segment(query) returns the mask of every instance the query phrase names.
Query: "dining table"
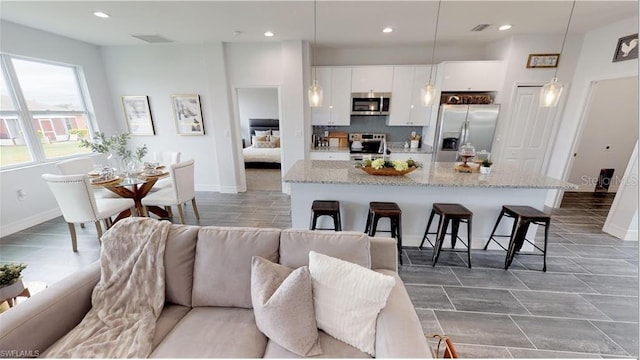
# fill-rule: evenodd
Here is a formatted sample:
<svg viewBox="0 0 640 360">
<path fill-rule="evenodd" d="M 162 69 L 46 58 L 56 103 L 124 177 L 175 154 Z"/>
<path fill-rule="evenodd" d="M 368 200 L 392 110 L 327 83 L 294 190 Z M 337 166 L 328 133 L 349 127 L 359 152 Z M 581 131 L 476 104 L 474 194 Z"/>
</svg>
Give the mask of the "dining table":
<svg viewBox="0 0 640 360">
<path fill-rule="evenodd" d="M 138 175 L 126 176 L 128 175 L 117 176 L 111 179 L 103 181 L 96 181 L 92 182 L 94 187 L 101 187 L 105 188 L 121 197 L 133 199 L 139 216 L 145 216 L 144 207 L 141 201 L 151 190 L 158 180 L 169 176 L 169 172 L 161 168 L 158 172 L 147 176 L 144 172 Z M 161 218 L 170 218 L 170 213 L 162 207 L 156 206 L 147 206 L 147 211 L 152 213 Z M 126 217 L 131 216 L 131 210 L 127 209 L 119 214 L 114 221 L 114 223 Z"/>
</svg>

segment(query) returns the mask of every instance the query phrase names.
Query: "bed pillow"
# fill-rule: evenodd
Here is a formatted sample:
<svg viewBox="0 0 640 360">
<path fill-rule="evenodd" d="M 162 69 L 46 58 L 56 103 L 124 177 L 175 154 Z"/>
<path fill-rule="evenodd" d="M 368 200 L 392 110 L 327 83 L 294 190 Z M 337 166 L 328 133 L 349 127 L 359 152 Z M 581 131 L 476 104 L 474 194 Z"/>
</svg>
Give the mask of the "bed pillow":
<svg viewBox="0 0 640 360">
<path fill-rule="evenodd" d="M 256 130 L 254 131 L 256 136 L 270 136 L 271 134 L 271 130 L 266 130 L 262 131 L 258 130 Z"/>
<path fill-rule="evenodd" d="M 279 131 L 280 130 L 271 130 L 271 135 L 276 136 L 280 137 L 278 136 L 280 136 Z"/>
<path fill-rule="evenodd" d="M 275 148 L 280 146 L 276 146 L 276 144 L 272 142 L 268 141 L 257 141 L 254 143 L 254 147 L 257 148 Z M 278 143 L 277 145 L 279 145 Z"/>
<path fill-rule="evenodd" d="M 268 137 L 263 135 L 262 136 L 258 136 L 254 135 L 252 137 L 252 144 L 254 144 L 259 141 L 264 141 L 262 142 L 268 141 Z"/>
<path fill-rule="evenodd" d="M 280 146 L 280 138 L 281 137 L 272 135 L 273 136 L 270 136 L 269 142 L 272 143 L 274 148 L 279 148 Z"/>
<path fill-rule="evenodd" d="M 257 328 L 270 339 L 284 348 L 301 356 L 310 356 L 322 354 L 313 306 L 312 285 L 308 267 L 301 267 L 294 270 L 258 256 L 253 256 L 251 264 L 251 296 Z"/>
<path fill-rule="evenodd" d="M 316 318 L 318 328 L 335 338 L 375 357 L 376 320 L 379 313 L 385 306 L 391 291 L 395 284 L 395 279 L 390 276 L 375 272 L 362 266 L 312 251 L 309 251 L 309 271 L 311 275 L 313 286 L 313 295 Z"/>
</svg>

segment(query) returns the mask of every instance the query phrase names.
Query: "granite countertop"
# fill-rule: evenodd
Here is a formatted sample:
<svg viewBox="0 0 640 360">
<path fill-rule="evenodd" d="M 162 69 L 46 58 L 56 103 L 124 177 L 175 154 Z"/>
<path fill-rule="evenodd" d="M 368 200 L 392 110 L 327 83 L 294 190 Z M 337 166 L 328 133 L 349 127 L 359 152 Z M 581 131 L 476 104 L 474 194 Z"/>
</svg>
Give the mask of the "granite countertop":
<svg viewBox="0 0 640 360">
<path fill-rule="evenodd" d="M 355 162 L 349 161 L 317 160 L 299 160 L 285 175 L 284 182 L 291 183 L 351 184 L 358 185 L 418 186 L 461 187 L 500 188 L 527 188 L 550 189 L 577 189 L 576 185 L 548 177 L 544 175 L 525 171 L 521 171 L 514 167 L 501 164 L 494 164 L 491 175 L 482 175 L 478 173 L 459 173 L 454 170 L 455 163 L 429 163 L 407 175 L 401 176 L 380 176 L 370 175 L 355 167 Z"/>
</svg>

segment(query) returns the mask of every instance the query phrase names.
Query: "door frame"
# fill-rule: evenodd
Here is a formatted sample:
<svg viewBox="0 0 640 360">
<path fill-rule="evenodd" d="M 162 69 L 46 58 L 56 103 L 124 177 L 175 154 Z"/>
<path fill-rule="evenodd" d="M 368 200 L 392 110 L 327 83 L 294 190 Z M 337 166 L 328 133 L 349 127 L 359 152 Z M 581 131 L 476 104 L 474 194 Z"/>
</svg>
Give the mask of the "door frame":
<svg viewBox="0 0 640 360">
<path fill-rule="evenodd" d="M 246 192 L 247 190 L 246 173 L 244 164 L 244 160 L 242 155 L 243 151 L 241 136 L 242 132 L 239 113 L 239 102 L 238 89 L 275 89 L 277 93 L 278 120 L 282 121 L 282 95 L 281 86 L 276 84 L 272 85 L 258 84 L 250 84 L 248 85 L 232 85 L 232 92 L 233 116 L 232 137 L 232 145 L 233 143 L 237 154 L 235 165 L 237 173 L 239 177 L 238 192 Z M 283 148 L 282 153 L 284 153 L 284 144 L 282 136 L 280 146 Z M 282 164 L 282 154 L 281 156 L 281 166 Z"/>
</svg>

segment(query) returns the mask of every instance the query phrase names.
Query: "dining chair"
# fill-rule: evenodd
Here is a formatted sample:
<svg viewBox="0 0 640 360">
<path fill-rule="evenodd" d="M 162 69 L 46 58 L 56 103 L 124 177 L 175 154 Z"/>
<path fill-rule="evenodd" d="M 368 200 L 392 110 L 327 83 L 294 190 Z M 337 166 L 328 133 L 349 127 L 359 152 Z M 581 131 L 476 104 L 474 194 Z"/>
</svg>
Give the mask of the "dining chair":
<svg viewBox="0 0 640 360">
<path fill-rule="evenodd" d="M 181 152 L 153 152 L 153 161 L 163 165 L 168 168 L 170 165 L 180 163 Z M 155 192 L 159 190 L 169 188 L 173 185 L 170 177 L 159 179 L 153 187 L 151 191 Z"/>
<path fill-rule="evenodd" d="M 65 160 L 56 163 L 56 166 L 61 175 L 81 175 L 87 174 L 94 170 L 94 162 L 93 158 L 86 156 L 88 157 L 82 157 Z M 107 189 L 103 188 L 96 188 L 92 190 L 97 198 L 119 198 L 118 194 L 115 194 Z"/>
<path fill-rule="evenodd" d="M 154 192 L 149 194 L 140 201 L 145 207 L 145 211 L 147 216 L 146 206 L 163 206 L 170 209 L 171 206 L 177 206 L 180 218 L 182 224 L 185 224 L 184 213 L 182 204 L 190 200 L 192 204 L 195 215 L 198 220 L 200 220 L 195 198 L 194 181 L 194 159 L 183 162 L 170 165 L 169 170 L 171 182 L 171 187 Z"/>
<path fill-rule="evenodd" d="M 56 200 L 64 218 L 68 225 L 71 237 L 73 251 L 77 253 L 77 239 L 74 223 L 94 222 L 97 230 L 99 241 L 102 235 L 102 229 L 100 221 L 104 221 L 107 229 L 112 225 L 111 217 L 129 209 L 136 215 L 135 204 L 132 199 L 120 198 L 97 198 L 94 194 L 88 174 L 61 175 L 49 174 L 43 174 L 42 178 L 46 181 Z"/>
</svg>

